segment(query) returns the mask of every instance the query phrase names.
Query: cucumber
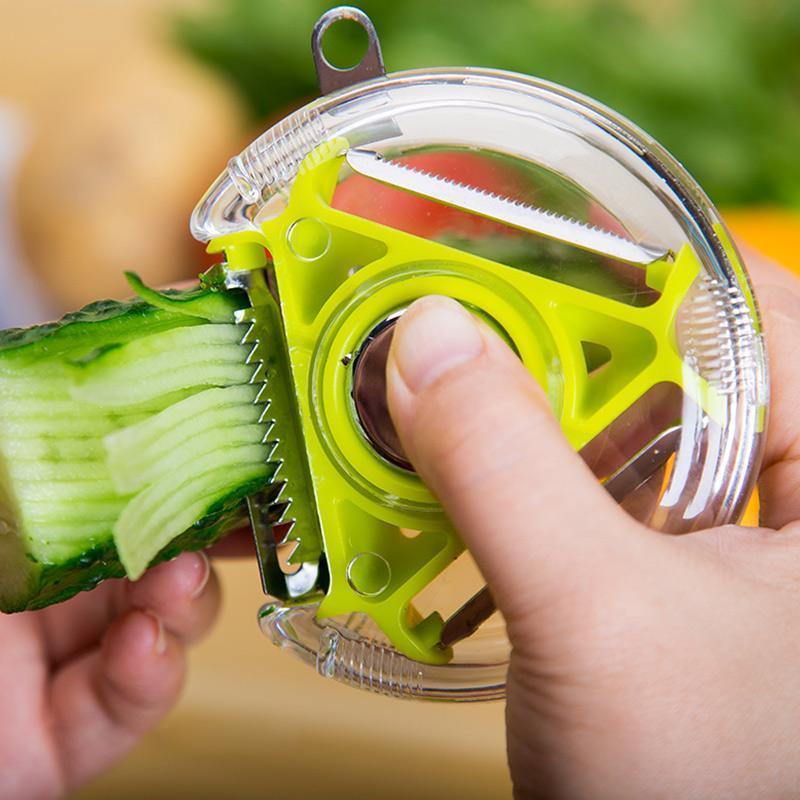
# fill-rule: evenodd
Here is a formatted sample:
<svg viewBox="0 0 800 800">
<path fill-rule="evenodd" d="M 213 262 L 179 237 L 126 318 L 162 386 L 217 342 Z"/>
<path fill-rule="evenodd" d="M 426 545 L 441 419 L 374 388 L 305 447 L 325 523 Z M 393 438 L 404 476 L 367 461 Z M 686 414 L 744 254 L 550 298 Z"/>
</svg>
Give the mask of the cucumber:
<svg viewBox="0 0 800 800">
<path fill-rule="evenodd" d="M 242 293 L 202 285 L 187 291 L 155 292 L 131 274 L 128 279 L 139 296 L 130 302 L 100 301 L 48 325 L 0 332 L 0 611 L 9 612 L 38 608 L 65 599 L 110 577 L 138 578 L 153 563 L 212 543 L 244 517 L 243 498 L 270 482 L 278 465 L 271 462 L 263 406 L 257 403 L 258 387 L 250 383 L 254 370 L 247 362 L 249 348 L 241 343 L 244 331 L 235 321 L 235 312 L 247 304 Z"/>
</svg>

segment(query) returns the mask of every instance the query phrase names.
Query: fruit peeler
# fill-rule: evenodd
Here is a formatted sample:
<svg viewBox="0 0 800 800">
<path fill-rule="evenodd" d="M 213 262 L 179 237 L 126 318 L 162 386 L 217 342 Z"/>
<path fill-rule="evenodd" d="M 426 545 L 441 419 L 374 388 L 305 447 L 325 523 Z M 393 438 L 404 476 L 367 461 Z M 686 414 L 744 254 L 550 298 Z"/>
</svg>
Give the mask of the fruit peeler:
<svg viewBox="0 0 800 800">
<path fill-rule="evenodd" d="M 365 13 L 341 6 L 323 14 L 312 33 L 312 52 L 322 96 L 274 125 L 233 158 L 192 214 L 191 232 L 222 258 L 203 280 L 246 291 L 250 306 L 237 312 L 268 430 L 269 457 L 280 465 L 270 486 L 247 499 L 266 601 L 258 614 L 262 631 L 327 677 L 389 695 L 458 700 L 492 699 L 503 695 L 509 647 L 491 595 L 452 526 L 405 456 L 387 411 L 384 370 L 394 325 L 414 299 L 434 293 L 459 300 L 501 335 L 544 389 L 567 438 L 615 499 L 649 527 L 675 534 L 739 517 L 751 493 L 763 445 L 768 393 L 766 362 L 758 311 L 743 267 L 715 209 L 684 169 L 652 139 L 614 112 L 570 90 L 522 75 L 483 69 L 436 69 L 386 74 L 377 35 Z M 329 28 L 346 19 L 365 30 L 369 46 L 360 63 L 346 70 L 329 64 L 322 45 Z"/>
</svg>

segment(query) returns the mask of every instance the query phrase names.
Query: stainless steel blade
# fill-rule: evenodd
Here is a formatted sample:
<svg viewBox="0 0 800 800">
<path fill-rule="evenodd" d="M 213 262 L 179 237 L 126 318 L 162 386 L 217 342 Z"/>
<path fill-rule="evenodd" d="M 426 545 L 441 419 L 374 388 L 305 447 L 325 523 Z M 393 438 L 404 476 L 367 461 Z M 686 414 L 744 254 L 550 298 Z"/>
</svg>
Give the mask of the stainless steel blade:
<svg viewBox="0 0 800 800">
<path fill-rule="evenodd" d="M 380 182 L 493 220 L 504 224 L 631 264 L 646 265 L 669 255 L 668 251 L 635 243 L 609 231 L 573 219 L 429 173 L 397 162 L 384 159 L 376 152 L 360 149 L 349 149 L 346 155 L 347 164 L 357 173 Z"/>
<path fill-rule="evenodd" d="M 680 438 L 681 426 L 678 425 L 665 430 L 638 452 L 603 483 L 604 487 L 619 504 L 641 486 L 652 475 L 665 464 L 676 449 Z M 441 645 L 448 647 L 472 635 L 495 612 L 496 607 L 488 585 L 478 591 L 445 622 L 440 639 Z"/>
<path fill-rule="evenodd" d="M 605 480 L 603 486 L 619 504 L 637 489 L 660 468 L 665 464 L 677 448 L 681 433 L 681 426 L 677 425 L 665 430 L 634 455 L 631 459 Z"/>
</svg>

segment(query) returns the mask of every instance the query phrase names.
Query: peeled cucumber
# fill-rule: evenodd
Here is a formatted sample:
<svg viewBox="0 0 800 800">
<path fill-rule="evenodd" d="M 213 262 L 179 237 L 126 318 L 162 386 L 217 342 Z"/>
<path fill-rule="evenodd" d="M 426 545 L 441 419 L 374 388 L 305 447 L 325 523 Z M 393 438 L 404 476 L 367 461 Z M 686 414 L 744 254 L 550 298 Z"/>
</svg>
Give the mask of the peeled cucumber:
<svg viewBox="0 0 800 800">
<path fill-rule="evenodd" d="M 247 303 L 241 294 L 212 286 L 162 293 L 150 290 L 133 274 L 128 278 L 139 297 L 131 302 L 100 301 L 49 325 L 0 332 L 0 610 L 7 612 L 38 608 L 67 598 L 112 576 L 136 579 L 154 562 L 212 543 L 243 517 L 243 498 L 267 484 L 274 474 L 257 387 L 250 383 L 254 370 L 247 362 L 249 348 L 241 343 L 244 331 L 233 315 Z"/>
</svg>

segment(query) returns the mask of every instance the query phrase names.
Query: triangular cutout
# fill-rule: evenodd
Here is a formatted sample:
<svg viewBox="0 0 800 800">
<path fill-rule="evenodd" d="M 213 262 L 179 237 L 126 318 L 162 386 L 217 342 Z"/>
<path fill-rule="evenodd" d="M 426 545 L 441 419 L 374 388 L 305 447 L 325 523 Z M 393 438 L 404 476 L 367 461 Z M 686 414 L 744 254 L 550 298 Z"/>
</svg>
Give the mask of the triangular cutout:
<svg viewBox="0 0 800 800">
<path fill-rule="evenodd" d="M 588 341 L 581 341 L 581 345 L 583 353 L 587 374 L 591 376 L 604 367 L 611 361 L 612 353 L 608 346 L 596 342 Z"/>
<path fill-rule="evenodd" d="M 626 388 L 635 378 L 656 357 L 657 349 L 656 341 L 651 332 L 645 328 L 586 307 L 580 308 L 567 308 L 562 309 L 562 316 L 575 340 L 586 369 L 585 378 L 578 381 L 578 409 L 582 416 L 590 417 L 617 396 L 625 393 Z"/>
</svg>

